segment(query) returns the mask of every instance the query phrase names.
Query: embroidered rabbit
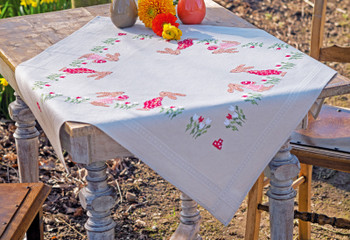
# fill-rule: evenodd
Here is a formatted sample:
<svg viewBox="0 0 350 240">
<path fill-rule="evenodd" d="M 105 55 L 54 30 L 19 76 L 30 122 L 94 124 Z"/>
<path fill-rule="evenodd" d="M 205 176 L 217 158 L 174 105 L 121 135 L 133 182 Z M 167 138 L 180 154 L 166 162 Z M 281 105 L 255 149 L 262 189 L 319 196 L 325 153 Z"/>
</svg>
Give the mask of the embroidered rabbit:
<svg viewBox="0 0 350 240">
<path fill-rule="evenodd" d="M 230 72 L 233 73 L 238 73 L 245 72 L 251 74 L 263 76 L 274 75 L 281 75 L 282 77 L 287 73 L 275 69 L 261 70 L 249 70 L 255 67 L 251 66 L 247 67 L 245 67 L 245 64 L 242 64 L 236 67 L 236 68 L 231 70 Z"/>
<path fill-rule="evenodd" d="M 94 60 L 95 63 L 103 63 L 107 61 L 118 61 L 119 59 L 120 54 L 118 53 L 113 54 L 115 55 L 108 54 L 107 53 L 105 57 L 94 53 L 89 53 L 91 54 L 86 54 L 80 57 L 79 59 L 85 58 L 89 60 Z"/>
<path fill-rule="evenodd" d="M 151 109 L 162 106 L 162 99 L 163 101 L 164 97 L 167 97 L 173 100 L 176 100 L 177 98 L 177 96 L 186 96 L 185 94 L 175 93 L 162 91 L 162 92 L 159 93 L 159 97 L 154 98 L 150 100 L 144 102 L 144 105 L 142 109 L 138 109 L 136 110 L 141 110 L 148 111 Z"/>
<path fill-rule="evenodd" d="M 228 90 L 227 90 L 229 93 L 233 93 L 235 89 L 236 90 L 241 92 L 245 91 L 242 89 L 245 88 L 258 92 L 263 92 L 271 89 L 275 85 L 271 85 L 267 87 L 263 85 L 256 85 L 256 83 L 254 82 L 248 81 L 244 81 L 240 83 L 242 84 L 234 84 L 232 83 L 228 84 Z"/>
<path fill-rule="evenodd" d="M 96 106 L 109 107 L 108 103 L 109 104 L 111 104 L 115 101 L 123 101 L 129 98 L 130 97 L 126 95 L 122 95 L 125 93 L 121 91 L 122 92 L 97 92 L 98 96 L 97 97 L 103 99 L 99 99 L 91 102 L 89 103 Z"/>
</svg>

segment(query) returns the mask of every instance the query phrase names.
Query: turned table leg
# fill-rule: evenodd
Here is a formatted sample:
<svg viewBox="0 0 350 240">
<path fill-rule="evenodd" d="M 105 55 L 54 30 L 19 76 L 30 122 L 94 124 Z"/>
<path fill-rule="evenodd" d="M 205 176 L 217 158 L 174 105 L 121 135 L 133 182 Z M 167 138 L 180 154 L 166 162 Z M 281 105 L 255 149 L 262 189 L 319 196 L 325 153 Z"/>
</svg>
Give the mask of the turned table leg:
<svg viewBox="0 0 350 240">
<path fill-rule="evenodd" d="M 300 167 L 298 159 L 290 153 L 291 148 L 288 140 L 281 148 L 269 164 L 265 174 L 270 178 L 270 188 L 267 194 L 269 198 L 270 210 L 270 218 L 271 240 L 293 240 L 294 199 L 296 192 L 292 187 L 293 179 L 299 173 Z"/>
<path fill-rule="evenodd" d="M 197 208 L 197 203 L 185 194 L 181 192 L 181 206 L 182 210 L 180 214 L 180 224 L 175 232 L 172 236 L 170 240 L 199 240 L 203 239 L 199 236 L 200 224 L 200 220 L 201 218 L 199 210 Z"/>
<path fill-rule="evenodd" d="M 87 230 L 88 240 L 114 240 L 115 234 L 115 228 L 116 224 L 111 217 L 111 210 L 116 203 L 116 199 L 117 197 L 115 189 L 107 184 L 106 166 L 105 162 L 95 162 L 84 166 L 88 170 L 88 174 L 86 178 L 88 185 L 80 191 L 79 196 L 81 203 L 82 207 L 88 211 L 87 214 L 89 218 L 85 225 L 85 229 Z"/>
<path fill-rule="evenodd" d="M 14 134 L 15 139 L 16 143 L 17 156 L 17 160 L 19 168 L 20 182 L 24 183 L 31 182 L 39 182 L 38 157 L 38 139 L 39 133 L 35 127 L 35 118 L 31 111 L 25 103 L 17 93 L 15 93 L 16 101 L 12 102 L 9 107 L 10 116 L 16 123 L 17 128 Z"/>
</svg>

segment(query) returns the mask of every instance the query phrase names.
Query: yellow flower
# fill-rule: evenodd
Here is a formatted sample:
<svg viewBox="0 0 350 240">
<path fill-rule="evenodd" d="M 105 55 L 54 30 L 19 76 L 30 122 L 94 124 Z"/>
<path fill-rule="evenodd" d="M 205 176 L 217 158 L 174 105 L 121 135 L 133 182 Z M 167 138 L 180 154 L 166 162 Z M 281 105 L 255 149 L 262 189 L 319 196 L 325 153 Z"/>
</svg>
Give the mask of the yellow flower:
<svg viewBox="0 0 350 240">
<path fill-rule="evenodd" d="M 182 31 L 178 28 L 170 24 L 164 24 L 163 27 L 162 37 L 165 39 L 170 40 L 180 40 L 180 39 L 182 35 Z"/>
<path fill-rule="evenodd" d="M 8 83 L 5 78 L 0 78 L 0 84 L 4 86 L 4 87 L 8 86 Z"/>
<path fill-rule="evenodd" d="M 159 14 L 162 13 L 170 13 L 174 15 L 176 15 L 175 7 L 173 4 L 173 0 L 138 0 L 138 14 L 140 19 L 145 25 L 147 27 L 151 28 L 153 19 Z"/>
<path fill-rule="evenodd" d="M 30 1 L 32 6 L 32 7 L 36 8 L 38 4 L 36 0 L 32 0 Z"/>
<path fill-rule="evenodd" d="M 41 4 L 46 3 L 48 4 L 59 1 L 57 0 L 41 0 L 40 3 Z"/>
</svg>

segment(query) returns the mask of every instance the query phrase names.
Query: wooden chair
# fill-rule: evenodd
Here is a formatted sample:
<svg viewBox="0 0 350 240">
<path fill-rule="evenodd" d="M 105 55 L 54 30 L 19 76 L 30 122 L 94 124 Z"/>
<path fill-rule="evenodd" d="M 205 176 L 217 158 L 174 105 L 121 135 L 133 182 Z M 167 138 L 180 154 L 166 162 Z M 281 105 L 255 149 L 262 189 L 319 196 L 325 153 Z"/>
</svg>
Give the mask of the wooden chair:
<svg viewBox="0 0 350 240">
<path fill-rule="evenodd" d="M 291 144 L 293 148 L 292 153 L 297 156 L 301 164 L 301 170 L 298 178 L 293 184 L 293 188 L 299 187 L 299 212 L 311 212 L 311 192 L 312 170 L 312 165 L 334 169 L 339 171 L 350 172 L 350 112 L 349 110 L 323 105 L 316 121 L 310 115 L 307 129 L 303 129 L 296 131 L 292 134 Z M 322 47 L 326 7 L 326 0 L 315 0 L 312 23 L 310 56 L 321 61 L 350 62 L 350 48 L 334 46 L 330 47 Z M 260 219 L 261 209 L 269 210 L 267 206 L 261 205 L 264 185 L 269 184 L 264 179 L 264 174 L 262 174 L 250 191 L 248 197 L 248 206 L 245 239 L 248 240 L 258 239 L 260 223 Z M 303 240 L 307 239 L 311 239 L 311 227 L 310 222 L 299 220 L 299 239 Z M 336 223 L 334 218 L 328 218 L 322 215 L 321 222 L 341 226 L 348 225 L 349 221 L 340 218 Z M 314 216 L 319 216 L 314 214 L 301 214 L 304 220 L 315 222 Z M 346 81 L 350 80 L 343 77 Z"/>
<path fill-rule="evenodd" d="M 42 213 L 41 208 L 50 191 L 50 187 L 42 183 L 11 183 L 7 184 L 0 184 L 0 240 L 18 240 L 22 239 L 27 231 L 27 240 L 43 240 L 43 234 Z"/>
</svg>

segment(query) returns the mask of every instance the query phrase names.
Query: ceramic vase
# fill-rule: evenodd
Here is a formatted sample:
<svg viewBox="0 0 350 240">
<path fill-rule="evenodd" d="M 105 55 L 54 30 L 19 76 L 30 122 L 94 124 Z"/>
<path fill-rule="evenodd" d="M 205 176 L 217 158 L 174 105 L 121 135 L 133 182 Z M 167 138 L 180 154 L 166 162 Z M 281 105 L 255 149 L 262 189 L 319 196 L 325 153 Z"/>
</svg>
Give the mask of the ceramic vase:
<svg viewBox="0 0 350 240">
<path fill-rule="evenodd" d="M 134 0 L 112 0 L 111 6 L 110 7 L 111 19 L 114 25 L 120 28 L 130 27 L 134 25 L 136 21 L 138 14 L 137 8 L 136 4 Z"/>
<path fill-rule="evenodd" d="M 206 13 L 206 8 L 204 0 L 180 0 L 178 1 L 177 10 L 177 14 L 179 18 L 183 24 L 200 24 L 204 18 Z"/>
</svg>

